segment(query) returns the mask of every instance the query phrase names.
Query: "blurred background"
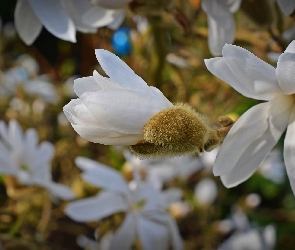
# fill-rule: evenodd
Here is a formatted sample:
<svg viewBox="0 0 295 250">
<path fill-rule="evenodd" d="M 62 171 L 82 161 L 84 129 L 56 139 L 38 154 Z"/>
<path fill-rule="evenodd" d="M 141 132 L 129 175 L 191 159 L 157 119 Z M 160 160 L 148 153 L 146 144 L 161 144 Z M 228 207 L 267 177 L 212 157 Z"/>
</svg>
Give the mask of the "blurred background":
<svg viewBox="0 0 295 250">
<path fill-rule="evenodd" d="M 236 119 L 258 102 L 244 97 L 229 86 L 211 74 L 205 67 L 204 59 L 213 57 L 208 48 L 208 35 L 207 14 L 202 10 L 200 0 L 167 0 L 149 1 L 137 0 L 127 3 L 125 20 L 117 30 L 106 27 L 99 28 L 95 33 L 89 34 L 77 32 L 76 36 L 77 42 L 73 43 L 56 38 L 44 28 L 32 45 L 26 45 L 19 37 L 14 25 L 15 0 L 1 0 L 0 5 L 1 28 L 0 37 L 0 119 L 6 122 L 12 119 L 18 120 L 23 129 L 34 128 L 38 131 L 40 141 L 48 140 L 55 145 L 55 155 L 52 162 L 52 177 L 54 181 L 65 184 L 72 188 L 79 198 L 87 197 L 96 193 L 97 189 L 82 181 L 79 170 L 74 161 L 77 156 L 85 156 L 110 166 L 122 172 L 126 179 L 132 179 L 132 173 L 124 156 L 124 149 L 87 142 L 74 131 L 62 111 L 63 106 L 76 96 L 73 90 L 73 80 L 79 77 L 92 75 L 93 69 L 104 74 L 95 57 L 94 49 L 101 48 L 111 51 L 120 57 L 141 77 L 150 85 L 159 88 L 171 102 L 185 102 L 204 115 L 213 126 L 218 126 L 217 118 L 225 114 Z M 193 157 L 195 166 L 183 176 L 187 162 L 180 159 L 178 172 L 165 180 L 164 189 L 175 187 L 182 189 L 182 199 L 170 206 L 169 212 L 175 218 L 186 249 L 295 249 L 295 200 L 287 178 L 282 155 L 282 140 L 280 142 L 255 174 L 249 179 L 235 188 L 227 189 L 223 186 L 219 178 L 212 175 L 212 167 L 217 151 L 205 152 L 201 157 Z M 82 234 L 94 239 L 94 230 L 99 227 L 101 232 L 107 231 L 111 225 L 117 225 L 122 219 L 122 214 L 115 215 L 102 221 L 93 223 L 78 223 L 72 220 L 62 212 L 68 202 L 51 203 L 49 220 L 45 193 L 24 189 L 19 197 L 11 197 L 7 191 L 7 182 L 4 176 L 0 174 L 0 241 L 3 249 L 82 249 L 75 238 Z M 293 39 L 292 34 L 287 38 L 284 32 L 294 30 L 294 17 L 282 15 L 276 2 L 265 0 L 261 1 L 243 0 L 239 10 L 233 15 L 236 23 L 234 44 L 252 52 L 260 58 L 275 66 L 277 57 Z M 262 248 L 242 248 L 242 240 L 237 240 L 226 246 L 228 240 L 242 235 L 250 228 L 256 230 L 266 245 Z M 272 230 L 268 238 L 267 230 L 270 225 Z"/>
</svg>

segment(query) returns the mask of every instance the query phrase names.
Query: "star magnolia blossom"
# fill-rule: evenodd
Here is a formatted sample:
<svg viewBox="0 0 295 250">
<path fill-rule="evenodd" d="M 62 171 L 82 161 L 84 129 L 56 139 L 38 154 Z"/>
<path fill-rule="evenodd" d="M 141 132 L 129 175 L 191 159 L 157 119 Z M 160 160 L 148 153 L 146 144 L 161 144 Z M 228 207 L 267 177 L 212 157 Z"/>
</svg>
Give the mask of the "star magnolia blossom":
<svg viewBox="0 0 295 250">
<path fill-rule="evenodd" d="M 68 205 L 65 211 L 68 216 L 77 221 L 82 222 L 87 222 L 100 220 L 117 212 L 126 212 L 126 217 L 111 239 L 110 250 L 114 250 L 118 249 L 127 250 L 132 249 L 135 240 L 138 236 L 144 249 L 164 250 L 170 247 L 175 250 L 182 249 L 182 242 L 175 221 L 164 211 L 168 204 L 165 201 L 164 197 L 147 183 L 143 185 L 137 184 L 134 189 L 130 188 L 120 174 L 115 170 L 107 166 L 83 157 L 77 157 L 76 162 L 77 166 L 83 171 L 82 178 L 89 183 L 104 190 L 100 192 L 96 196 L 72 202 Z"/>
<path fill-rule="evenodd" d="M 242 0 L 202 0 L 202 8 L 207 14 L 208 23 L 209 29 L 209 35 L 208 39 L 209 49 L 212 55 L 216 56 L 221 55 L 222 47 L 227 43 L 232 43 L 234 40 L 235 28 L 235 24 L 232 12 L 233 13 L 239 9 Z"/>
<path fill-rule="evenodd" d="M 121 60 L 115 55 L 105 50 L 95 50 L 96 56 L 101 66 L 109 78 L 101 76 L 97 71 L 93 71 L 93 76 L 85 77 L 75 80 L 74 86 L 74 90 L 79 98 L 71 100 L 64 108 L 64 112 L 74 129 L 80 136 L 89 141 L 109 145 L 133 145 L 139 142 L 143 139 L 143 127 L 153 116 L 162 110 L 173 106 L 156 87 L 150 87 Z"/>
<path fill-rule="evenodd" d="M 237 185 L 249 178 L 257 169 L 258 167 L 278 141 L 282 134 L 287 129 L 284 145 L 284 160 L 293 192 L 295 192 L 295 108 L 294 100 L 295 86 L 295 73 L 294 69 L 295 61 L 295 41 L 293 41 L 279 58 L 276 69 L 258 58 L 248 51 L 242 48 L 231 45 L 225 45 L 222 52 L 223 57 L 216 58 L 205 60 L 207 68 L 215 75 L 232 86 L 236 90 L 245 96 L 255 99 L 267 101 L 253 107 L 240 117 L 232 127 L 219 150 L 213 169 L 214 174 L 220 176 L 222 181 L 226 187 L 232 187 Z"/>
<path fill-rule="evenodd" d="M 67 187 L 61 184 L 56 183 L 51 180 L 50 163 L 54 153 L 54 148 L 52 144 L 48 142 L 43 142 L 38 146 L 38 136 L 35 129 L 29 129 L 23 134 L 21 127 L 15 120 L 11 120 L 7 127 L 4 122 L 0 122 L 0 173 L 2 174 L 14 176 L 21 184 L 31 186 L 39 186 L 47 189 L 54 198 L 58 198 L 66 200 L 74 198 L 74 193 Z"/>
<path fill-rule="evenodd" d="M 76 30 L 87 33 L 96 31 L 96 28 L 108 25 L 114 22 L 117 18 L 116 11 L 110 10 L 103 8 L 93 7 L 88 0 L 18 0 L 16 6 L 14 15 L 15 17 L 15 23 L 16 29 L 22 40 L 28 45 L 32 44 L 41 32 L 43 26 L 51 33 L 55 36 L 61 39 L 73 42 L 77 41 L 75 36 Z M 91 26 L 87 21 L 87 20 L 91 20 Z M 86 22 L 83 18 L 87 15 Z"/>
</svg>

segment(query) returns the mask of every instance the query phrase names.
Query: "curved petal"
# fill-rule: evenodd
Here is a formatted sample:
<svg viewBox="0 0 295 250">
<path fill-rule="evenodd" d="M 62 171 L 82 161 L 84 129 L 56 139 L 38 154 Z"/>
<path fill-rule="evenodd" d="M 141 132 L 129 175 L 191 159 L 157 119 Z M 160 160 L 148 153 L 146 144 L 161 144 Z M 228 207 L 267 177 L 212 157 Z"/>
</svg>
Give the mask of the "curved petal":
<svg viewBox="0 0 295 250">
<path fill-rule="evenodd" d="M 60 0 L 29 0 L 31 7 L 38 18 L 47 30 L 55 36 L 61 39 L 73 42 L 76 42 L 75 34 L 76 30 L 73 22 L 63 8 Z"/>
<path fill-rule="evenodd" d="M 68 187 L 64 185 L 58 183 L 52 182 L 46 182 L 43 180 L 35 181 L 34 182 L 34 183 L 47 189 L 54 198 L 58 198 L 64 200 L 70 200 L 75 198 L 75 195 L 72 190 Z"/>
<path fill-rule="evenodd" d="M 97 187 L 112 191 L 117 193 L 122 194 L 128 197 L 129 193 L 129 189 L 127 184 L 119 172 L 112 168 L 103 164 L 84 157 L 77 157 L 75 161 L 76 165 L 84 172 L 82 176 L 85 181 Z"/>
<path fill-rule="evenodd" d="M 10 120 L 8 130 L 8 139 L 9 139 L 8 143 L 12 146 L 12 150 L 16 150 L 19 155 L 22 152 L 23 148 L 23 132 L 21 127 L 17 121 L 15 120 Z"/>
<path fill-rule="evenodd" d="M 101 126 L 127 134 L 142 134 L 143 128 L 150 118 L 168 106 L 164 98 L 154 98 L 154 96 L 147 93 L 123 89 L 105 89 L 95 93 L 84 93 L 80 98 L 95 118 L 95 119 L 100 121 Z"/>
<path fill-rule="evenodd" d="M 0 173 L 3 174 L 16 175 L 18 167 L 13 156 L 10 152 L 5 146 L 5 143 L 4 146 L 1 142 L 1 137 L 0 140 L 0 163 L 1 161 L 0 168 Z"/>
<path fill-rule="evenodd" d="M 91 142 L 98 143 L 106 145 L 112 145 L 119 146 L 130 145 L 134 145 L 143 140 L 143 134 L 125 134 L 117 132 L 117 131 L 105 129 L 104 128 L 94 127 L 82 125 L 73 125 L 72 123 L 72 126 L 77 133 L 83 138 Z"/>
<path fill-rule="evenodd" d="M 21 38 L 26 44 L 26 45 L 30 45 L 33 43 L 40 33 L 42 29 L 42 25 L 32 10 L 30 6 L 30 4 L 28 0 L 18 0 L 15 9 L 14 17 L 15 19 L 15 27 L 17 31 L 17 32 Z"/>
<path fill-rule="evenodd" d="M 118 29 L 123 22 L 125 18 L 125 9 L 118 9 L 120 10 L 116 10 L 116 12 L 114 14 L 114 18 L 115 18 L 113 22 L 108 25 L 108 28 L 115 30 Z"/>
<path fill-rule="evenodd" d="M 88 12 L 83 15 L 82 19 L 84 23 L 90 26 L 97 28 L 101 27 L 106 26 L 114 21 L 115 17 L 114 16 L 115 11 L 114 10 L 106 9 L 101 7 L 95 6 L 93 6 Z"/>
<path fill-rule="evenodd" d="M 184 244 L 179 232 L 178 227 L 174 219 L 170 217 L 167 213 L 163 212 L 161 212 L 155 213 L 154 210 L 151 214 L 145 213 L 144 216 L 150 220 L 154 221 L 161 224 L 165 225 L 168 230 L 169 234 L 169 238 L 171 247 L 173 250 L 182 250 Z"/>
<path fill-rule="evenodd" d="M 295 40 L 293 40 L 288 46 L 285 51 L 284 53 L 295 53 Z M 293 29 L 294 31 L 294 26 Z M 293 39 L 293 36 L 292 37 Z"/>
<path fill-rule="evenodd" d="M 70 16 L 77 30 L 81 32 L 88 33 L 95 33 L 97 29 L 93 27 L 84 23 L 82 20 L 83 15 L 84 15 L 90 10 L 93 8 L 89 1 L 85 0 L 62 0 L 63 6 L 65 7 L 66 11 Z"/>
<path fill-rule="evenodd" d="M 118 57 L 112 53 L 106 50 L 100 49 L 96 49 L 95 51 L 96 57 L 101 66 L 105 72 L 111 79 L 111 80 L 119 85 L 123 88 L 133 90 L 141 91 L 145 91 L 148 86 L 142 78 L 135 74 L 133 70 L 123 61 Z"/>
<path fill-rule="evenodd" d="M 232 72 L 240 82 L 246 86 L 259 96 L 261 95 L 264 96 L 265 94 L 282 93 L 277 81 L 275 68 L 268 64 L 263 61 L 248 51 L 240 47 L 228 44 L 224 46 L 222 53 L 225 60 L 228 66 Z"/>
<path fill-rule="evenodd" d="M 175 202 L 180 201 L 183 194 L 181 189 L 179 188 L 170 188 L 161 192 L 161 196 L 163 201 L 166 206 L 167 209 L 171 204 Z"/>
<path fill-rule="evenodd" d="M 289 123 L 286 134 L 284 144 L 284 160 L 291 187 L 294 194 L 295 194 L 295 139 L 294 141 L 295 135 L 295 108 L 294 106 L 290 116 Z"/>
<path fill-rule="evenodd" d="M 233 126 L 229 132 L 220 148 L 213 167 L 213 171 L 214 175 L 221 175 L 232 174 L 229 172 L 235 168 L 235 167 L 244 169 L 249 175 L 251 171 L 251 166 L 248 170 L 245 165 L 249 166 L 252 165 L 254 169 L 258 166 L 278 140 L 284 130 L 287 126 L 287 121 L 291 106 L 293 102 L 292 98 L 284 95 L 278 95 L 275 99 L 268 103 L 259 104 L 253 107 L 243 114 Z M 264 145 L 267 141 L 268 145 Z M 234 170 L 236 172 L 241 170 Z"/>
<path fill-rule="evenodd" d="M 132 213 L 127 213 L 124 220 L 120 226 L 116 231 L 111 241 L 110 248 L 108 249 L 113 250 L 119 250 L 117 249 L 124 250 L 128 250 L 132 249 L 132 244 L 133 246 L 136 236 L 136 232 L 137 228 L 136 223 L 136 215 Z"/>
<path fill-rule="evenodd" d="M 290 53 L 286 52 L 282 54 L 281 54 L 278 60 L 277 65 L 277 69 L 276 71 L 278 82 L 283 93 L 288 95 L 289 94 L 294 94 L 295 92 L 295 80 L 294 82 L 295 76 L 295 70 L 294 72 L 295 64 L 295 53 Z"/>
<path fill-rule="evenodd" d="M 277 0 L 277 2 L 279 6 L 284 14 L 284 15 L 288 16 L 288 15 L 292 14 L 293 10 L 294 12 L 295 6 L 295 1 L 289 0 Z"/>
<path fill-rule="evenodd" d="M 115 83 L 114 83 L 108 78 L 102 76 L 96 71 L 94 71 L 93 74 L 93 76 L 98 86 L 99 85 L 102 89 L 115 88 L 121 88 L 120 86 Z"/>
<path fill-rule="evenodd" d="M 126 211 L 128 206 L 127 205 L 122 198 L 122 196 L 112 192 L 100 192 L 100 194 L 94 197 L 83 199 L 69 203 L 64 212 L 71 218 L 76 221 L 81 222 L 85 222 L 96 221 L 104 218 L 118 212 L 122 211 Z"/>
<path fill-rule="evenodd" d="M 139 236 L 142 246 L 143 250 L 151 250 L 149 249 L 158 250 L 169 249 L 169 234 L 166 226 L 159 223 L 154 222 L 143 217 L 139 217 L 138 220 L 138 230 Z"/>
<path fill-rule="evenodd" d="M 74 80 L 74 90 L 77 96 L 80 97 L 83 93 L 88 92 L 96 92 L 102 89 L 97 83 L 92 75 L 88 77 L 84 77 L 80 78 Z"/>
</svg>

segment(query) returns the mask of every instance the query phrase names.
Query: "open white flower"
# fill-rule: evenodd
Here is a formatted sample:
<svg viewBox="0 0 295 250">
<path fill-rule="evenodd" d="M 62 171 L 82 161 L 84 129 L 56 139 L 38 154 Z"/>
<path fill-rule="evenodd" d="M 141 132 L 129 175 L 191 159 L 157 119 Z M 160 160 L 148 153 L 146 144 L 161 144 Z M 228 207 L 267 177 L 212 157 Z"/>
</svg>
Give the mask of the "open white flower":
<svg viewBox="0 0 295 250">
<path fill-rule="evenodd" d="M 83 157 L 77 157 L 76 162 L 77 166 L 83 171 L 82 178 L 89 183 L 104 190 L 100 192 L 96 196 L 72 202 L 68 205 L 65 211 L 68 216 L 77 221 L 82 222 L 97 221 L 118 212 L 126 212 L 125 218 L 121 225 L 115 232 L 111 240 L 110 249 L 116 250 L 117 249 L 127 250 L 131 249 L 137 236 L 139 238 L 144 249 L 155 249 L 162 250 L 169 249 L 170 245 L 174 249 L 182 249 L 182 242 L 175 222 L 165 211 L 167 204 L 161 195 L 148 183 L 143 184 L 138 182 L 134 189 L 129 187 L 127 183 L 117 171 L 107 166 Z"/>
<path fill-rule="evenodd" d="M 95 13 L 96 18 L 101 23 L 95 27 L 84 22 L 83 18 L 89 11 L 93 10 L 93 7 L 88 0 L 18 0 L 16 6 L 14 15 L 15 17 L 15 23 L 16 29 L 22 40 L 28 45 L 32 44 L 41 32 L 43 26 L 51 33 L 55 36 L 61 39 L 73 42 L 76 42 L 76 30 L 83 32 L 95 32 L 97 27 L 101 27 L 110 24 L 115 20 L 114 13 L 106 14 L 109 10 L 102 9 L 97 13 Z"/>
<path fill-rule="evenodd" d="M 212 55 L 216 56 L 221 55 L 222 47 L 227 43 L 232 43 L 234 40 L 235 28 L 235 24 L 233 16 L 233 13 L 239 9 L 242 0 L 202 0 L 202 9 L 207 13 L 207 17 L 209 29 L 209 38 L 208 36 L 209 49 Z"/>
<path fill-rule="evenodd" d="M 105 50 L 99 49 L 95 51 L 98 61 L 109 78 L 101 76 L 97 71 L 93 71 L 93 76 L 85 77 L 75 80 L 74 87 L 75 92 L 79 98 L 73 99 L 64 107 L 64 111 L 72 126 L 79 135 L 85 139 L 90 141 L 108 145 L 133 145 L 139 142 L 143 139 L 143 127 L 154 115 L 163 110 L 173 106 L 157 88 L 148 86 L 143 79 L 137 75 L 117 56 Z"/>
<path fill-rule="evenodd" d="M 287 171 L 293 192 L 295 192 L 295 109 L 294 101 L 295 85 L 295 73 L 294 69 L 295 61 L 295 41 L 293 41 L 279 58 L 277 68 L 275 68 L 261 60 L 245 49 L 231 45 L 225 45 L 222 52 L 223 57 L 205 60 L 207 68 L 214 74 L 229 84 L 236 90 L 245 96 L 255 99 L 269 101 L 256 105 L 243 114 L 232 127 L 219 150 L 213 169 L 214 174 L 221 177 L 222 181 L 226 187 L 231 187 L 236 186 L 250 177 L 254 173 L 287 128 L 284 145 L 284 159 Z"/>
<path fill-rule="evenodd" d="M 25 134 L 16 120 L 11 120 L 7 126 L 2 120 L 0 123 L 0 173 L 2 174 L 14 176 L 21 184 L 31 186 L 39 186 L 47 189 L 54 198 L 66 199 L 70 199 L 74 198 L 74 194 L 69 188 L 64 185 L 53 182 L 51 178 L 51 169 L 50 162 L 54 153 L 54 146 L 50 143 L 46 141 L 38 145 L 38 136 L 35 129 L 28 129 Z"/>
</svg>

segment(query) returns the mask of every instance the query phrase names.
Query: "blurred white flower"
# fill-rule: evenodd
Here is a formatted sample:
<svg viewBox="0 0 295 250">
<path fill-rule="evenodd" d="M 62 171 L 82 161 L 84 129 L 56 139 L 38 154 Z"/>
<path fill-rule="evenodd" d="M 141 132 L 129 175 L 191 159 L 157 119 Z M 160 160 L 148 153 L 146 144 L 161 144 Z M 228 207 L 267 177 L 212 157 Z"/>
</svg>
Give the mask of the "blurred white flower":
<svg viewBox="0 0 295 250">
<path fill-rule="evenodd" d="M 265 229 L 260 229 L 255 227 L 251 227 L 245 230 L 237 231 L 235 232 L 216 249 L 218 250 L 270 250 L 274 249 L 275 245 L 276 237 L 276 231 L 274 227 L 275 226 L 269 225 L 264 228 Z"/>
<path fill-rule="evenodd" d="M 37 76 L 39 69 L 37 62 L 31 57 L 25 54 L 19 57 L 16 61 L 16 66 L 5 71 L 1 74 L 0 83 L 0 96 L 14 96 L 17 88 L 20 87 L 22 88 L 24 92 L 30 95 L 36 96 L 49 103 L 53 103 L 57 101 L 59 97 L 56 92 L 55 88 L 51 82 L 49 82 L 48 77 L 44 75 Z"/>
<path fill-rule="evenodd" d="M 19 124 L 16 120 L 11 120 L 7 126 L 2 120 L 0 123 L 0 173 L 2 174 L 14 176 L 21 184 L 31 186 L 39 186 L 47 189 L 53 198 L 68 199 L 74 198 L 74 194 L 69 188 L 64 185 L 52 182 L 50 161 L 52 160 L 54 152 L 54 146 L 50 143 L 46 141 L 38 145 L 38 136 L 35 129 L 28 129 L 24 134 Z"/>
<path fill-rule="evenodd" d="M 198 182 L 199 183 L 195 186 L 195 190 L 194 194 L 196 199 L 199 204 L 204 205 L 208 205 L 212 204 L 215 200 L 217 196 L 218 191 L 216 183 L 211 179 L 209 178 L 205 178 Z"/>
<path fill-rule="evenodd" d="M 155 188 L 161 189 L 165 183 L 177 178 L 184 180 L 187 180 L 192 174 L 197 172 L 201 170 L 204 166 L 201 160 L 202 156 L 198 157 L 187 156 L 183 156 L 171 158 L 163 158 L 159 157 L 156 159 L 140 159 L 136 156 L 128 151 L 124 151 L 124 157 L 132 166 L 145 169 L 148 174 L 148 178 Z"/>
<path fill-rule="evenodd" d="M 106 74 L 110 77 L 109 78 L 101 76 L 97 71 L 93 71 L 93 76 L 85 77 L 75 80 L 74 89 L 79 99 L 73 99 L 64 107 L 64 111 L 72 126 L 80 136 L 89 141 L 109 145 L 133 145 L 143 140 L 143 127 L 153 116 L 162 110 L 173 106 L 156 87 L 150 87 L 121 60 L 115 55 L 105 50 L 100 49 L 95 51 L 97 58 Z"/>
<path fill-rule="evenodd" d="M 276 69 L 258 58 L 248 51 L 240 47 L 229 45 L 225 45 L 222 52 L 223 57 L 204 60 L 209 71 L 229 84 L 244 96 L 260 100 L 269 101 L 257 105 L 253 107 L 240 117 L 230 130 L 219 150 L 213 169 L 214 174 L 221 177 L 223 184 L 227 187 L 232 187 L 237 185 L 249 178 L 256 170 L 278 141 L 283 133 L 287 128 L 284 145 L 284 159 L 287 171 L 293 192 L 295 192 L 295 146 L 294 142 L 295 130 L 295 108 L 294 101 L 295 85 L 294 81 L 295 75 L 294 67 L 295 63 L 295 41 L 293 41 L 279 58 Z"/>
<path fill-rule="evenodd" d="M 109 232 L 104 235 L 104 236 L 99 238 L 99 241 L 97 241 L 93 239 L 91 239 L 84 235 L 79 235 L 76 240 L 78 245 L 82 248 L 86 250 L 109 250 L 110 248 L 111 241 L 114 235 L 113 233 Z M 97 235 L 96 236 L 97 238 Z"/>
<path fill-rule="evenodd" d="M 55 36 L 63 40 L 74 42 L 76 42 L 76 31 L 80 31 L 86 33 L 91 32 L 95 32 L 97 28 L 111 24 L 118 19 L 117 11 L 105 9 L 105 8 L 94 6 L 87 0 L 18 0 L 16 6 L 14 14 L 16 30 L 23 41 L 28 45 L 32 44 L 41 32 L 43 26 L 51 33 Z"/>
<path fill-rule="evenodd" d="M 261 196 L 259 194 L 255 193 L 250 193 L 250 194 L 246 196 L 245 201 L 246 205 L 251 208 L 254 208 L 260 205 L 261 201 Z"/>
<path fill-rule="evenodd" d="M 272 225 L 268 225 L 264 228 L 260 228 L 250 223 L 245 213 L 236 206 L 231 213 L 230 217 L 220 222 L 220 226 L 219 227 L 221 232 L 226 234 L 231 233 L 230 237 L 229 237 L 216 249 L 221 250 L 255 250 L 271 250 L 275 248 L 276 238 L 276 228 Z"/>
<path fill-rule="evenodd" d="M 102 164 L 83 157 L 77 157 L 76 162 L 77 166 L 83 171 L 82 178 L 87 182 L 104 190 L 99 192 L 96 196 L 72 202 L 68 205 L 65 211 L 68 216 L 77 221 L 82 222 L 97 221 L 118 212 L 126 212 L 125 218 L 121 225 L 115 232 L 110 244 L 110 249 L 123 249 L 129 250 L 138 236 L 144 249 L 157 249 L 162 250 L 169 249 L 170 245 L 174 249 L 182 249 L 182 241 L 175 222 L 165 211 L 167 204 L 163 196 L 148 183 L 138 183 L 131 189 L 118 171 Z"/>
<path fill-rule="evenodd" d="M 277 2 L 279 6 L 284 14 L 284 15 L 288 16 L 292 14 L 294 12 L 295 8 L 295 1 L 293 0 L 277 0 Z"/>
<path fill-rule="evenodd" d="M 234 11 L 235 13 L 239 8 L 242 0 L 202 0 L 202 9 L 207 13 L 207 17 L 209 29 L 209 34 L 208 39 L 209 49 L 212 55 L 217 56 L 221 55 L 223 46 L 227 43 L 231 43 L 234 41 L 235 27 L 235 23 L 233 15 Z"/>
</svg>

